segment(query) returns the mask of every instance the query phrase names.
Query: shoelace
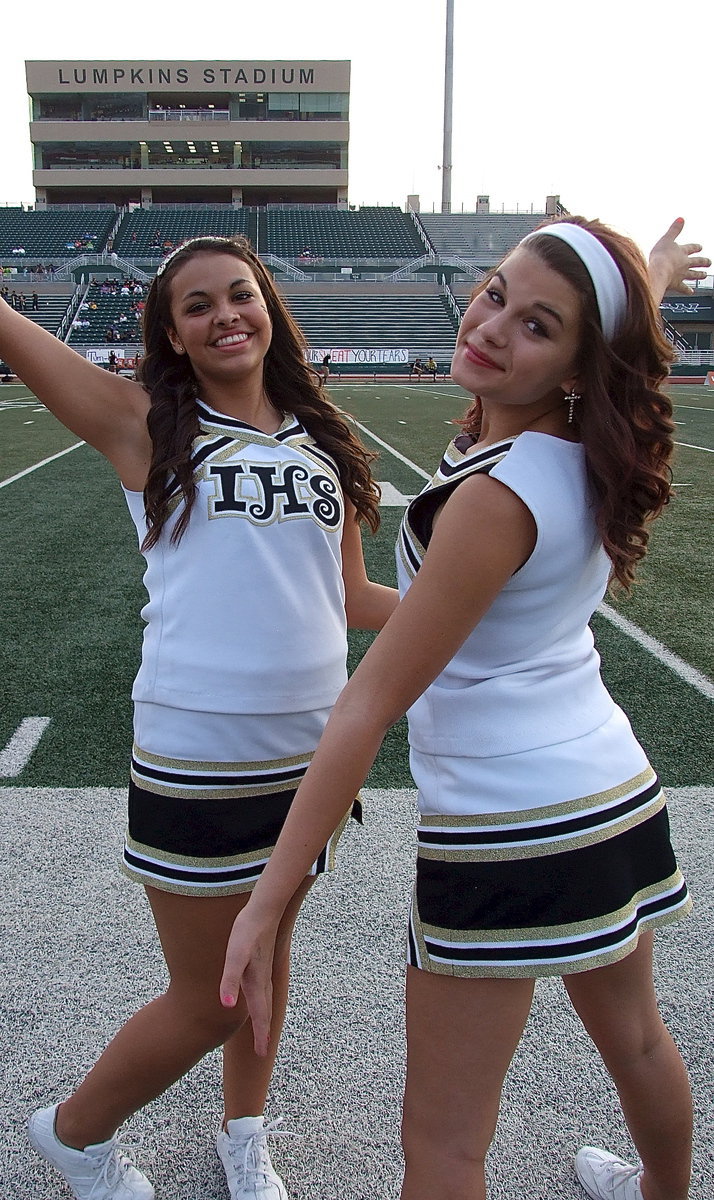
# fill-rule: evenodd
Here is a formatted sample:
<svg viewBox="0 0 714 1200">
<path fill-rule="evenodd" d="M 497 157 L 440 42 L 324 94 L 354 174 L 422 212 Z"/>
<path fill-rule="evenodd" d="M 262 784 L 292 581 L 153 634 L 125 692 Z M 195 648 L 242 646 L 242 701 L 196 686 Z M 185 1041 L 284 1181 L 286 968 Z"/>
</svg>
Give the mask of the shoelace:
<svg viewBox="0 0 714 1200">
<path fill-rule="evenodd" d="M 625 1200 L 627 1185 L 632 1181 L 638 1184 L 642 1171 L 641 1166 L 615 1166 L 608 1164 L 609 1168 L 609 1189 L 612 1200 Z"/>
<path fill-rule="evenodd" d="M 107 1188 L 110 1196 L 115 1188 L 122 1180 L 128 1169 L 133 1166 L 132 1161 L 122 1152 L 136 1150 L 136 1146 L 119 1142 L 115 1140 L 110 1145 L 103 1160 L 97 1160 L 99 1173 L 88 1195 L 87 1200 L 93 1200 L 100 1195 L 99 1188 Z"/>
<path fill-rule="evenodd" d="M 296 1133 L 278 1128 L 285 1118 L 279 1117 L 264 1125 L 262 1129 L 251 1135 L 244 1141 L 229 1139 L 227 1147 L 230 1158 L 237 1170 L 242 1173 L 242 1183 L 247 1184 L 262 1176 L 265 1181 L 271 1169 L 267 1152 L 267 1137 L 300 1137 Z"/>
</svg>

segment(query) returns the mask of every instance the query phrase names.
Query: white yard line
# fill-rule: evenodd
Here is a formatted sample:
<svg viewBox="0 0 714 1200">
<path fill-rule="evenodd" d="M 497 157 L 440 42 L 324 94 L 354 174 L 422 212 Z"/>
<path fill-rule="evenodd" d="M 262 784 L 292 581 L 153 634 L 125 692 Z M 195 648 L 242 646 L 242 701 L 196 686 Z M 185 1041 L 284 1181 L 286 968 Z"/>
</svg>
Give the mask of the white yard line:
<svg viewBox="0 0 714 1200">
<path fill-rule="evenodd" d="M 37 746 L 50 722 L 50 717 L 29 717 L 24 719 L 12 735 L 5 747 L 0 752 L 0 777 L 7 778 L 15 777 L 21 773 Z"/>
<path fill-rule="evenodd" d="M 710 453 L 714 453 L 714 449 L 708 448 L 703 447 L 680 442 L 677 441 L 673 444 L 683 447 L 690 448 L 701 451 Z"/>
<path fill-rule="evenodd" d="M 7 479 L 0 481 L 0 488 L 8 485 L 31 473 L 36 470 L 86 444 L 84 441 L 80 441 L 57 453 L 43 460 Z"/>
<path fill-rule="evenodd" d="M 619 629 L 626 634 L 691 686 L 708 698 L 714 700 L 714 683 L 703 674 L 691 666 L 656 639 L 648 634 L 607 604 L 602 603 L 597 611 Z"/>
<path fill-rule="evenodd" d="M 369 428 L 362 424 L 350 415 L 350 419 L 358 428 L 400 461 L 409 467 L 424 480 L 429 480 L 433 477 L 403 455 L 393 447 L 373 433 Z"/>
</svg>

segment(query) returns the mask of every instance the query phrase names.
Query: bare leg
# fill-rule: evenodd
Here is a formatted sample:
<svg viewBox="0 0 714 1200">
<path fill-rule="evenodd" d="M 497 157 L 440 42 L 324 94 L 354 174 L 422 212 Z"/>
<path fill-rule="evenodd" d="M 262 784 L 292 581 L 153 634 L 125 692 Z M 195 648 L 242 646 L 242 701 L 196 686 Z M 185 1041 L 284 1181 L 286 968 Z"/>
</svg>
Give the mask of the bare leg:
<svg viewBox="0 0 714 1200">
<path fill-rule="evenodd" d="M 250 1022 L 246 1022 L 225 1042 L 223 1050 L 223 1068 L 225 1120 L 262 1114 L 264 1109 L 286 1012 L 289 986 L 290 952 L 293 929 L 300 907 L 314 879 L 308 878 L 301 885 L 287 909 L 282 920 L 277 941 L 273 969 L 273 1005 L 270 1046 L 266 1057 L 258 1057 L 253 1050 L 253 1031 Z"/>
<path fill-rule="evenodd" d="M 571 1000 L 587 1031 L 594 1041 L 617 1088 L 625 1119 L 644 1167 L 641 1185 L 645 1200 L 687 1200 L 691 1170 L 692 1118 L 691 1094 L 685 1067 L 658 1011 L 652 976 L 652 933 L 642 934 L 637 950 L 618 963 L 563 979 Z"/>
<path fill-rule="evenodd" d="M 484 1160 L 495 1131 L 503 1082 L 528 1017 L 534 988 L 534 979 L 464 979 L 431 974 L 409 967 L 407 979 L 407 1028 L 408 1058 L 402 1134 L 406 1165 L 401 1200 L 485 1200 Z"/>
<path fill-rule="evenodd" d="M 222 1044 L 247 1021 L 242 1001 L 232 1010 L 222 1008 L 218 991 L 227 941 L 235 916 L 249 900 L 249 894 L 210 898 L 175 895 L 152 888 L 146 888 L 170 974 L 168 991 L 141 1009 L 121 1029 L 73 1095 L 59 1108 L 56 1125 L 58 1137 L 66 1144 L 83 1150 L 84 1146 L 109 1139 L 126 1118 L 167 1089 L 210 1050 Z"/>
</svg>

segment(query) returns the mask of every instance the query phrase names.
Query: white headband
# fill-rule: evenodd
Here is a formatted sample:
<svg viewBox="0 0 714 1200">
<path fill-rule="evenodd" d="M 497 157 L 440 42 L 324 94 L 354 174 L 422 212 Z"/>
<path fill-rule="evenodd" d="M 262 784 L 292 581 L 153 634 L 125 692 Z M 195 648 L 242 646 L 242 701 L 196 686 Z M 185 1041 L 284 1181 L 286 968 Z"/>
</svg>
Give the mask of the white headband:
<svg viewBox="0 0 714 1200">
<path fill-rule="evenodd" d="M 521 244 L 527 243 L 531 238 L 543 235 L 559 237 L 573 249 L 586 267 L 593 284 L 599 312 L 602 331 L 606 341 L 611 342 L 618 331 L 626 312 L 627 294 L 624 280 L 615 260 L 598 238 L 581 226 L 568 222 L 557 222 L 532 232 L 523 239 Z"/>
</svg>

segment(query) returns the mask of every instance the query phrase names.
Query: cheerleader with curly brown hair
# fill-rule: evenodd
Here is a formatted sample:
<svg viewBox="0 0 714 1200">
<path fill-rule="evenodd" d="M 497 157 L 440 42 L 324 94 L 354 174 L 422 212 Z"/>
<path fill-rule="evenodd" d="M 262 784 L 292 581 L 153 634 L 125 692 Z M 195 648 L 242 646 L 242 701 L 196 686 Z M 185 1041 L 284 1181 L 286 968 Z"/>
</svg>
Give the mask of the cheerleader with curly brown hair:
<svg viewBox="0 0 714 1200">
<path fill-rule="evenodd" d="M 642 1166 L 632 1166 L 594 1146 L 578 1150 L 575 1173 L 592 1200 L 687 1200 L 691 1151 L 691 1102 L 685 1068 L 657 1010 L 652 971 L 653 930 L 688 913 L 690 899 L 672 850 L 663 791 L 625 716 L 603 686 L 589 621 L 610 583 L 628 588 L 647 545 L 648 527 L 669 499 L 673 425 L 665 384 L 672 353 L 661 331 L 656 302 L 667 286 L 703 276 L 700 246 L 678 246 L 679 222 L 656 244 L 648 268 L 633 243 L 596 221 L 569 216 L 527 236 L 476 291 L 460 327 L 451 374 L 475 399 L 433 479 L 407 509 L 396 550 L 402 601 L 341 694 L 295 801 L 273 857 L 231 936 L 221 995 L 229 1008 L 243 989 L 261 1053 L 270 1045 L 269 963 L 284 904 L 314 852 L 364 779 L 388 727 L 408 710 L 412 770 L 419 792 L 418 858 L 408 938 L 407 1011 L 408 1062 L 402 1133 L 406 1167 L 401 1200 L 485 1200 L 484 1162 L 496 1125 L 503 1080 L 524 1028 L 538 976 L 559 976 L 614 1080 Z"/>
<path fill-rule="evenodd" d="M 79 1200 L 150 1200 L 155 1190 L 123 1153 L 115 1138 L 118 1125 L 184 1074 L 212 1048 L 223 1046 L 225 1112 L 216 1142 L 233 1200 L 285 1200 L 286 1192 L 268 1157 L 263 1112 L 278 1040 L 267 1057 L 255 1054 L 245 1008 L 228 1010 L 219 1003 L 218 987 L 231 926 L 267 861 L 346 675 L 346 626 L 380 629 L 396 605 L 396 592 L 366 579 L 359 524 L 378 525 L 378 490 L 369 473 L 369 458 L 305 361 L 305 343 L 262 263 L 243 239 L 193 239 L 167 257 L 149 291 L 144 314 L 146 352 L 137 383 L 102 371 L 2 303 L 0 310 L 0 349 L 26 384 L 71 430 L 105 455 L 119 475 L 146 561 L 143 653 L 133 692 L 135 719 L 124 871 L 146 888 L 170 975 L 168 990 L 130 1018 L 71 1097 L 30 1117 L 30 1138 L 36 1149 L 64 1175 Z M 300 905 L 315 875 L 330 869 L 343 820 L 338 820 L 295 888 L 281 921 L 273 977 L 275 1027 L 283 1022 L 287 998 L 291 933 Z"/>
</svg>

